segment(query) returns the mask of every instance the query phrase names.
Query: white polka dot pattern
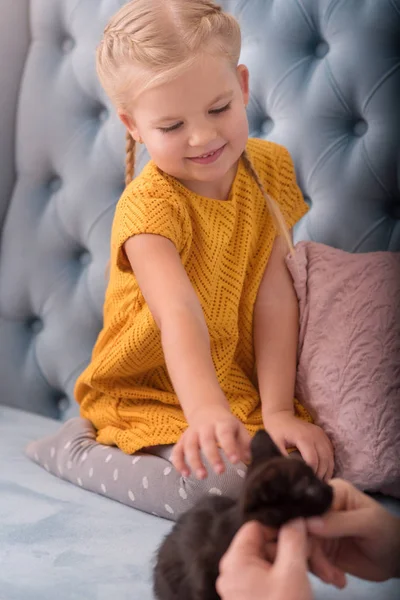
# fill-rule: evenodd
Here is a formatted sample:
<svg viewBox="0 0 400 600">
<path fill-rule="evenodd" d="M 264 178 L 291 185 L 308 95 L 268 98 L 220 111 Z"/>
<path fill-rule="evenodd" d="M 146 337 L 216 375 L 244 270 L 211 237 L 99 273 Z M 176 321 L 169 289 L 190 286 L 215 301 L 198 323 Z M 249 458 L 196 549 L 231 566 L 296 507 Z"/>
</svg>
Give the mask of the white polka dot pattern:
<svg viewBox="0 0 400 600">
<path fill-rule="evenodd" d="M 208 477 L 201 481 L 192 476 L 184 478 L 180 474 L 166 458 L 171 453 L 170 446 L 160 446 L 160 450 L 150 454 L 128 455 L 116 448 L 101 445 L 92 441 L 89 435 L 93 427 L 85 420 L 78 418 L 67 422 L 55 436 L 37 442 L 32 446 L 28 455 L 34 459 L 52 474 L 62 477 L 80 487 L 116 500 L 124 504 L 154 515 L 175 520 L 185 511 L 192 507 L 198 500 L 208 494 L 220 496 L 226 494 L 235 498 L 247 469 L 242 463 L 233 465 L 224 458 L 226 469 L 222 475 L 215 474 L 207 462 Z M 62 430 L 67 428 L 67 434 Z"/>
<path fill-rule="evenodd" d="M 222 495 L 222 491 L 218 488 L 214 487 L 209 490 L 209 494 L 220 495 Z"/>
</svg>

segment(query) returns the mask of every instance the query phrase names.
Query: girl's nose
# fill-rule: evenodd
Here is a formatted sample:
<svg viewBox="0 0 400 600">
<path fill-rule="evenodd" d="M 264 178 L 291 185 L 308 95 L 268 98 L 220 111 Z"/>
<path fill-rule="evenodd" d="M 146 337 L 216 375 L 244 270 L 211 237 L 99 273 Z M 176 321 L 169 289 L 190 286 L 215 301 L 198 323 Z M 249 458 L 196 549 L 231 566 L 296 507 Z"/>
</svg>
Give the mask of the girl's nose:
<svg viewBox="0 0 400 600">
<path fill-rule="evenodd" d="M 209 124 L 203 124 L 196 127 L 193 127 L 190 133 L 189 140 L 188 142 L 190 146 L 195 147 L 199 147 L 204 148 L 217 138 L 217 133 L 214 127 Z"/>
</svg>

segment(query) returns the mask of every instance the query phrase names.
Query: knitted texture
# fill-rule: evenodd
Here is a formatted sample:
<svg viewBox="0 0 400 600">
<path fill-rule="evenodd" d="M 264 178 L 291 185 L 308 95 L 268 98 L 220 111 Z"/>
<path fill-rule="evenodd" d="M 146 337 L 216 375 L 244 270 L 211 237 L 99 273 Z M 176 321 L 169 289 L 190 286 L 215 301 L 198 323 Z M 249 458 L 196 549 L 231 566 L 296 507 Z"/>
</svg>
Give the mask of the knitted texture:
<svg viewBox="0 0 400 600">
<path fill-rule="evenodd" d="M 104 308 L 104 325 L 93 350 L 92 361 L 77 381 L 76 397 L 81 406 L 81 415 L 89 419 L 98 430 L 97 440 L 102 444 L 116 445 L 126 453 L 133 453 L 145 446 L 175 443 L 188 426 L 169 377 L 162 349 L 160 332 L 144 299 L 123 248 L 128 237 L 142 233 L 158 234 L 171 240 L 177 248 L 186 271 L 201 303 L 210 336 L 212 357 L 219 383 L 229 402 L 233 414 L 241 420 L 252 434 L 263 426 L 260 399 L 257 388 L 253 334 L 253 313 L 257 294 L 276 235 L 276 229 L 262 194 L 241 158 L 228 200 L 224 201 L 202 197 L 187 189 L 174 178 L 161 172 L 152 161 L 126 189 L 117 205 L 111 236 L 111 270 Z M 248 139 L 247 152 L 266 190 L 279 204 L 289 229 L 308 211 L 297 185 L 293 165 L 287 150 L 278 145 L 258 139 Z M 309 418 L 301 406 L 295 402 L 298 416 Z"/>
</svg>

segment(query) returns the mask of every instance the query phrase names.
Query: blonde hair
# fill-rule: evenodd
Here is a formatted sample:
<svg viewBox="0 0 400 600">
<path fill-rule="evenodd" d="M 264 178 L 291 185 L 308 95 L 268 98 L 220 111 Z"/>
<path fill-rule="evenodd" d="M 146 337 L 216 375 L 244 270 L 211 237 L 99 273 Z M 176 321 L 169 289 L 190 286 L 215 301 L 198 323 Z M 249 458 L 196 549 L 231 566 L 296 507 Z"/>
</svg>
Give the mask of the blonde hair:
<svg viewBox="0 0 400 600">
<path fill-rule="evenodd" d="M 241 36 L 239 24 L 233 16 L 226 13 L 212 0 L 131 0 L 120 9 L 112 18 L 104 31 L 103 38 L 97 50 L 97 71 L 101 84 L 115 106 L 119 109 L 129 113 L 129 107 L 132 102 L 132 89 L 136 96 L 151 85 L 159 84 L 177 77 L 190 67 L 201 53 L 207 52 L 227 58 L 233 68 L 237 68 L 241 47 Z M 246 152 L 242 156 L 247 169 L 254 178 L 263 194 L 278 231 L 283 235 L 291 251 L 293 246 L 289 232 L 278 205 L 265 190 Z M 125 184 L 129 185 L 134 176 L 136 142 L 127 131 L 126 148 Z"/>
</svg>

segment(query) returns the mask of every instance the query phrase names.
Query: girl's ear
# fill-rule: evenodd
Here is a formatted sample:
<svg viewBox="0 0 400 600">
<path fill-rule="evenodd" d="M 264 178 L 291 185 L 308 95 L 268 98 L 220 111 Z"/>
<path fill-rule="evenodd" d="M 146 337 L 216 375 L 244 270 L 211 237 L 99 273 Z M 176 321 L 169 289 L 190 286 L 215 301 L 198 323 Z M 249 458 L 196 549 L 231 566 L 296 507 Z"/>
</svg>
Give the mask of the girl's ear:
<svg viewBox="0 0 400 600">
<path fill-rule="evenodd" d="M 245 65 L 242 64 L 237 66 L 237 74 L 239 82 L 242 92 L 245 106 L 247 106 L 249 99 L 249 71 Z"/>
<path fill-rule="evenodd" d="M 120 119 L 135 141 L 139 143 L 142 143 L 140 135 L 138 130 L 134 121 L 130 115 L 124 112 L 119 110 L 118 115 Z"/>
</svg>

